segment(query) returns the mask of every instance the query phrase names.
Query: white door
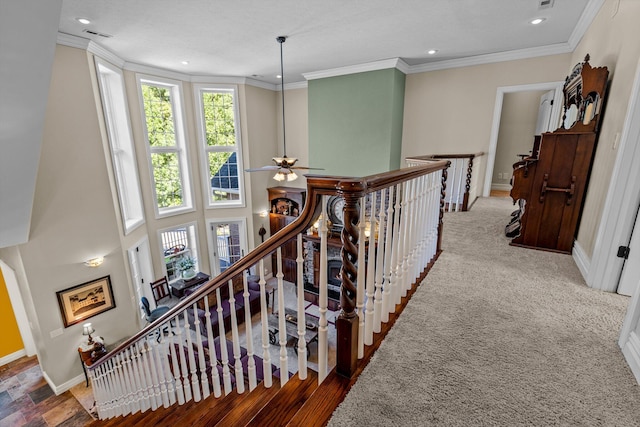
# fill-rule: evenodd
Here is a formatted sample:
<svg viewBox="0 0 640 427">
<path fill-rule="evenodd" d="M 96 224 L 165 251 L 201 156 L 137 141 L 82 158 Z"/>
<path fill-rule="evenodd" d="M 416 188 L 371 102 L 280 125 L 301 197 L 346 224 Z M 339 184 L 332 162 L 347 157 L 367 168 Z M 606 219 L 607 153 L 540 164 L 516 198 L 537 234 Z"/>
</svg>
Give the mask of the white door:
<svg viewBox="0 0 640 427">
<path fill-rule="evenodd" d="M 636 223 L 634 227 L 634 232 L 629 246 L 630 250 L 629 256 L 624 265 L 619 286 L 630 289 L 633 296 L 630 303 L 623 326 L 619 341 L 620 346 L 630 367 L 639 383 L 640 383 L 640 293 L 638 290 L 640 286 L 640 223 L 636 217 Z"/>
<path fill-rule="evenodd" d="M 247 252 L 246 222 L 243 218 L 238 220 L 218 221 L 213 221 L 209 222 L 209 228 L 210 232 L 208 237 L 209 245 L 209 251 L 211 255 L 211 260 L 212 272 L 214 276 L 218 275 L 244 256 Z"/>
<path fill-rule="evenodd" d="M 542 95 L 540 102 L 538 114 L 535 131 L 534 135 L 541 135 L 542 133 L 555 130 L 557 127 L 554 123 L 552 126 L 552 119 L 553 102 L 555 94 L 555 90 L 551 90 Z"/>
<path fill-rule="evenodd" d="M 151 262 L 150 251 L 148 240 L 146 238 L 136 245 L 128 249 L 131 277 L 134 288 L 133 305 L 140 307 L 140 318 L 144 320 L 144 313 L 141 307 L 141 299 L 144 295 L 149 301 L 153 310 L 154 307 L 154 300 L 149 283 L 153 280 L 153 270 Z"/>
</svg>

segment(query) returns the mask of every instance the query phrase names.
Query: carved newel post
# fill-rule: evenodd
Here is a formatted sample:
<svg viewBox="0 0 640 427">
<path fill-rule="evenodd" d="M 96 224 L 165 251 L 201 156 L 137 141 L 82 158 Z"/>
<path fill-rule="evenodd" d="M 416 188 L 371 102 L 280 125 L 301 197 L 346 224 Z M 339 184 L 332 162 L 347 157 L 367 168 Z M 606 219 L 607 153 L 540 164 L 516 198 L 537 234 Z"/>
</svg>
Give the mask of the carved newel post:
<svg viewBox="0 0 640 427">
<path fill-rule="evenodd" d="M 341 236 L 342 245 L 341 256 L 342 260 L 341 275 L 342 284 L 340 301 L 341 305 L 341 312 L 336 322 L 337 338 L 337 364 L 336 369 L 339 374 L 350 378 L 354 374 L 357 365 L 358 317 L 356 312 L 357 272 L 358 252 L 357 247 L 359 239 L 358 223 L 359 219 L 359 200 L 362 194 L 362 188 L 354 188 L 358 183 L 350 183 L 343 186 L 339 192 L 345 201 L 344 208 L 344 224 Z"/>
</svg>

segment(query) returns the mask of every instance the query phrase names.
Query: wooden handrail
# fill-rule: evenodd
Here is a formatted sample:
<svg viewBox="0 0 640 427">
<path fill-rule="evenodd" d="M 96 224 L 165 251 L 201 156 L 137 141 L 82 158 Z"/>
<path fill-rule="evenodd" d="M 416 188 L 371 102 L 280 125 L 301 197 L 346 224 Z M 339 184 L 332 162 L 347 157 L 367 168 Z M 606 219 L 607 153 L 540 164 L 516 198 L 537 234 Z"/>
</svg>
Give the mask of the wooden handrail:
<svg viewBox="0 0 640 427">
<path fill-rule="evenodd" d="M 229 365 L 233 364 L 237 378 L 245 374 L 240 364 L 238 328 L 234 305 L 238 298 L 244 298 L 244 320 L 250 329 L 252 314 L 261 313 L 262 343 L 265 387 L 271 387 L 271 366 L 267 342 L 271 337 L 267 336 L 267 306 L 262 261 L 276 252 L 280 259 L 280 248 L 295 238 L 298 245 L 298 277 L 296 281 L 298 298 L 303 298 L 302 246 L 303 236 L 318 218 L 329 196 L 338 195 L 344 199 L 344 216 L 341 236 L 341 311 L 335 323 L 337 334 L 336 372 L 348 377 L 354 375 L 364 343 L 362 329 L 371 337 L 375 331 L 374 323 L 386 322 L 387 314 L 395 311 L 396 300 L 402 292 L 422 277 L 421 272 L 440 253 L 443 195 L 449 160 L 433 160 L 420 165 L 361 178 L 308 175 L 306 203 L 299 217 L 276 233 L 222 273 L 194 290 L 165 314 L 87 368 L 92 379 L 100 414 L 109 417 L 160 405 L 183 404 L 191 399 L 198 401 L 209 395 L 209 385 L 217 397 L 232 390 Z M 213 340 L 226 335 L 222 311 L 223 286 L 228 286 L 234 361 L 227 357 L 226 340 L 220 340 L 221 372 L 213 371 L 212 376 L 205 375 L 205 339 L 214 355 Z M 320 286 L 320 315 L 318 352 L 320 381 L 327 375 L 327 308 L 326 293 L 326 247 L 321 251 L 320 280 L 313 282 Z M 379 233 L 365 234 L 364 205 L 373 199 L 368 219 L 373 223 L 377 208 L 381 225 L 379 234 L 385 247 L 378 247 L 377 262 L 372 257 L 375 250 L 370 249 L 369 258 L 374 272 L 363 271 L 367 261 L 365 247 L 373 248 Z M 260 310 L 249 308 L 249 294 L 246 271 L 260 265 Z M 169 353 L 160 354 L 162 329 L 171 325 L 179 342 L 169 338 Z M 372 303 L 375 292 L 376 307 L 367 307 L 368 319 L 365 323 L 363 308 L 366 294 Z M 244 292 L 242 297 L 235 296 L 238 276 L 244 278 Z M 249 390 L 256 386 L 256 369 L 249 367 Z M 326 216 L 321 222 L 321 248 L 327 236 Z M 302 380 L 306 374 L 306 357 L 298 360 Z M 276 277 L 280 286 L 284 275 L 279 259 Z M 251 363 L 260 358 L 246 342 Z M 211 316 L 217 316 L 218 331 L 213 335 Z M 287 357 L 280 357 L 280 368 L 287 372 Z M 284 305 L 282 288 L 278 286 L 279 306 Z M 283 316 L 279 320 L 280 335 L 285 329 Z M 298 313 L 304 313 L 303 303 L 298 299 Z M 281 351 L 285 352 L 284 336 L 280 336 Z M 381 195 L 379 207 L 374 203 L 378 191 Z M 158 346 L 149 336 L 158 333 Z M 242 393 L 244 386 L 241 380 L 237 385 L 238 392 Z M 305 352 L 304 340 L 300 340 L 299 350 Z M 280 377 L 281 384 L 288 382 L 288 376 Z M 184 331 L 184 344 L 179 344 Z M 189 329 L 196 332 L 194 339 Z"/>
<path fill-rule="evenodd" d="M 186 297 L 162 316 L 133 336 L 120 344 L 106 355 L 87 368 L 93 371 L 108 361 L 116 354 L 153 332 L 161 325 L 206 295 L 225 285 L 228 281 L 241 274 L 250 267 L 256 264 L 292 238 L 308 229 L 320 213 L 321 207 L 321 196 L 341 194 L 360 195 L 376 191 L 394 184 L 402 183 L 418 177 L 442 170 L 446 170 L 450 162 L 442 160 L 423 165 L 410 167 L 360 178 L 313 175 L 305 175 L 307 182 L 307 198 L 304 209 L 296 220 L 279 231 L 235 263 L 221 274 L 213 278 Z M 344 247 L 345 232 L 342 237 Z"/>
<path fill-rule="evenodd" d="M 485 152 L 476 152 L 478 153 L 462 154 L 436 154 L 417 156 L 406 157 L 406 161 L 420 161 L 436 159 L 464 158 L 472 158 L 484 156 Z"/>
</svg>

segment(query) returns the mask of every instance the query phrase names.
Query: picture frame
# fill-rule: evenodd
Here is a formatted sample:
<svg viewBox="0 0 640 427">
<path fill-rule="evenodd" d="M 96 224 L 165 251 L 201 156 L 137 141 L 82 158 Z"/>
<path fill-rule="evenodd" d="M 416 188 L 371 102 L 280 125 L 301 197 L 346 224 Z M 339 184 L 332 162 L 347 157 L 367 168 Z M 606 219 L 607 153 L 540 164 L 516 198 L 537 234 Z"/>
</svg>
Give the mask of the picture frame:
<svg viewBox="0 0 640 427">
<path fill-rule="evenodd" d="M 115 303 L 110 276 L 108 275 L 97 279 L 87 282 L 56 292 L 58 302 L 65 328 L 78 323 L 116 307 Z"/>
</svg>

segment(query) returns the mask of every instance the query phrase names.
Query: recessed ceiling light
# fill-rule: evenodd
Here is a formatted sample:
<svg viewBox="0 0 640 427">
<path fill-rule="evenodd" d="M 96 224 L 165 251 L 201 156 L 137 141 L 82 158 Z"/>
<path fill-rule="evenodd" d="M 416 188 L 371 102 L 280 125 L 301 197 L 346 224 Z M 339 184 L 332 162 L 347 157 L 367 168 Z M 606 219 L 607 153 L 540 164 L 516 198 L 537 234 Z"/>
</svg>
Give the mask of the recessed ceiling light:
<svg viewBox="0 0 640 427">
<path fill-rule="evenodd" d="M 283 76 L 279 74 L 275 76 L 277 77 L 275 78 L 281 79 L 282 77 Z"/>
<path fill-rule="evenodd" d="M 426 52 L 430 55 L 433 55 L 437 53 L 438 51 L 439 50 L 432 49 L 430 50 L 429 50 Z"/>
<path fill-rule="evenodd" d="M 537 18 L 532 20 L 529 22 L 533 25 L 537 25 L 545 21 L 545 18 Z"/>
<path fill-rule="evenodd" d="M 181 64 L 185 65 L 189 65 L 189 61 L 183 60 L 185 61 L 181 61 Z"/>
<path fill-rule="evenodd" d="M 91 21 L 89 19 L 85 18 L 76 18 L 76 20 L 82 24 L 87 25 L 91 23 Z"/>
</svg>

